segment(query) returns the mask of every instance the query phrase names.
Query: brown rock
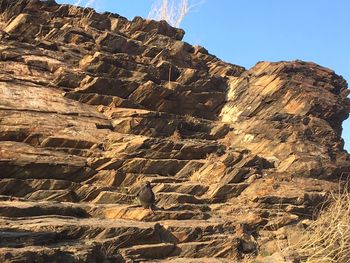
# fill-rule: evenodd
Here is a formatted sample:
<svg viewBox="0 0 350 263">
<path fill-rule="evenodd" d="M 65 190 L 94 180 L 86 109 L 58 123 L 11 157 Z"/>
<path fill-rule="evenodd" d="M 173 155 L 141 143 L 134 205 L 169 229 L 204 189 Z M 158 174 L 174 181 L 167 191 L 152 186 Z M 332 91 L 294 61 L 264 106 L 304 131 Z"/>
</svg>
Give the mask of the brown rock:
<svg viewBox="0 0 350 263">
<path fill-rule="evenodd" d="M 0 262 L 237 262 L 254 260 L 258 248 L 271 254 L 276 252 L 276 242 L 282 249 L 295 234 L 299 225 L 308 226 L 315 212 L 334 190 L 338 190 L 340 174 L 344 179 L 350 171 L 350 157 L 343 149 L 344 143 L 341 137 L 341 125 L 350 110 L 346 81 L 329 69 L 302 61 L 280 62 L 260 62 L 249 70 L 222 61 L 201 47 L 194 47 L 181 41 L 185 31 L 170 26 L 164 21 L 159 22 L 136 17 L 132 22 L 118 15 L 109 13 L 100 14 L 89 8 L 57 4 L 51 1 L 22 0 L 16 1 L 0 0 Z M 141 184 L 146 181 L 152 182 L 157 199 L 154 213 L 140 207 L 135 196 Z M 279 253 L 257 260 L 263 262 L 286 262 Z"/>
</svg>

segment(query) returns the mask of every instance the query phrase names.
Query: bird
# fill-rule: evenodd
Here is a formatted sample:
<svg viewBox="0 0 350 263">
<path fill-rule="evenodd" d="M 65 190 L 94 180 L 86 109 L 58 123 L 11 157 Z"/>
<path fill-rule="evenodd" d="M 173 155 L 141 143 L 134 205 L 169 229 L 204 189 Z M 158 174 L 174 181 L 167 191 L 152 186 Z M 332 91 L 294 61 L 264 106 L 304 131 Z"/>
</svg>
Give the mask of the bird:
<svg viewBox="0 0 350 263">
<path fill-rule="evenodd" d="M 155 195 L 152 189 L 151 183 L 148 181 L 145 182 L 145 183 L 140 189 L 137 195 L 138 198 L 143 208 L 149 208 L 152 213 L 154 213 L 153 211 L 155 200 Z"/>
</svg>

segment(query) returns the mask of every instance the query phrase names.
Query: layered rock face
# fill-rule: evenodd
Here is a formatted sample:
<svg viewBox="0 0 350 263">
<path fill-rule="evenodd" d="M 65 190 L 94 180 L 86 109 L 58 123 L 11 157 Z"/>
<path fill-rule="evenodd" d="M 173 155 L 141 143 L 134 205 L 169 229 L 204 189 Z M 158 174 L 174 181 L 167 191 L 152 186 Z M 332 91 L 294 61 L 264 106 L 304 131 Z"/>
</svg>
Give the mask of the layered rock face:
<svg viewBox="0 0 350 263">
<path fill-rule="evenodd" d="M 261 62 L 249 70 L 221 61 L 204 48 L 181 42 L 184 31 L 169 26 L 166 22 L 149 21 L 138 17 L 131 21 L 112 13 L 98 14 L 92 9 L 32 0 L 9 1 L 1 0 L 0 5 L 1 15 L 0 28 L 0 262 L 232 262 L 254 257 L 258 251 L 273 253 L 275 241 L 281 246 L 288 241 L 290 231 L 308 219 L 329 192 L 337 188 L 339 179 L 350 173 L 350 157 L 343 149 L 340 126 L 350 110 L 346 80 L 329 70 L 315 64 L 298 61 L 273 63 Z M 153 214 L 139 205 L 134 196 L 144 181 L 150 181 L 156 194 L 157 208 Z"/>
</svg>

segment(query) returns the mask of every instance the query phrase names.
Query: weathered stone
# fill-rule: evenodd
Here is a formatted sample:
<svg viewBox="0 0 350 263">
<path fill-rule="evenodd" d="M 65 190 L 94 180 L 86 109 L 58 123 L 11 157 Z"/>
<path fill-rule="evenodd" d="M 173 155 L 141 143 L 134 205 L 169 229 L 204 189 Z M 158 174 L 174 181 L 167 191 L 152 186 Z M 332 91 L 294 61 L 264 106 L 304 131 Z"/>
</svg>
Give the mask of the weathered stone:
<svg viewBox="0 0 350 263">
<path fill-rule="evenodd" d="M 350 173 L 350 157 L 343 149 L 344 143 L 341 137 L 341 123 L 349 115 L 350 105 L 346 81 L 331 70 L 314 64 L 300 61 L 284 62 L 260 62 L 249 70 L 222 61 L 204 49 L 181 41 L 184 31 L 171 27 L 164 21 L 145 20 L 137 16 L 132 22 L 116 14 L 106 13 L 100 14 L 89 8 L 57 4 L 53 1 L 23 0 L 16 1 L 0 0 L 0 262 L 237 262 L 253 260 L 258 250 L 271 254 L 276 252 L 276 242 L 282 248 L 297 235 L 299 226 L 307 227 L 315 212 L 339 186 L 338 179 Z M 154 211 L 142 208 L 136 198 L 140 186 L 149 180 L 156 197 Z M 264 258 L 256 257 L 259 262 L 284 262 L 279 253 Z"/>
<path fill-rule="evenodd" d="M 126 98 L 138 87 L 137 83 L 130 83 L 119 80 L 112 78 L 101 78 L 103 77 L 94 78 L 86 77 L 81 83 L 79 88 L 75 89 L 75 93 L 95 93 L 109 95 L 117 96 L 122 98 Z"/>
<path fill-rule="evenodd" d="M 7 33 L 27 36 L 31 36 L 32 37 L 39 32 L 40 28 L 40 23 L 39 25 L 40 18 L 29 14 L 20 14 L 4 29 Z"/>
<path fill-rule="evenodd" d="M 135 17 L 133 21 L 129 30 L 132 32 L 139 31 L 152 32 L 163 35 L 180 40 L 182 39 L 184 35 L 184 31 L 181 29 L 174 28 L 169 25 L 166 21 L 162 21 L 158 22 L 153 20 L 145 20 L 140 17 Z"/>
<path fill-rule="evenodd" d="M 113 34 L 106 32 L 97 39 L 96 42 L 101 48 L 103 50 L 114 53 L 125 51 L 125 49 L 124 51 L 127 41 L 127 39 L 121 35 Z"/>
</svg>

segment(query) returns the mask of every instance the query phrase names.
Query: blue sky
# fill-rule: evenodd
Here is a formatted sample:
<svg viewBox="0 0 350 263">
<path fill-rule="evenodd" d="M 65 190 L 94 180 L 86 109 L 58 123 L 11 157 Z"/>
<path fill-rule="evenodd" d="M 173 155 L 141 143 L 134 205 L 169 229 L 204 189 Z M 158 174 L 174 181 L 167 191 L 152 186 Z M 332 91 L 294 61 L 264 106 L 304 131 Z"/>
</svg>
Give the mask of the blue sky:
<svg viewBox="0 0 350 263">
<path fill-rule="evenodd" d="M 259 61 L 273 61 L 301 59 L 307 61 L 312 61 L 330 68 L 350 82 L 350 15 L 350 0 L 264 0 L 205 0 L 190 12 L 182 22 L 181 26 L 186 32 L 184 40 L 192 44 L 205 46 L 213 54 L 226 61 L 249 68 Z M 135 16 L 147 17 L 154 0 L 97 0 L 91 5 L 98 10 L 114 12 L 131 19 Z M 350 152 L 350 119 L 343 124 L 343 137 L 346 142 L 346 147 Z M 74 3 L 79 0 L 57 0 L 58 3 Z M 88 1 L 81 0 L 81 5 L 85 5 Z"/>
</svg>

